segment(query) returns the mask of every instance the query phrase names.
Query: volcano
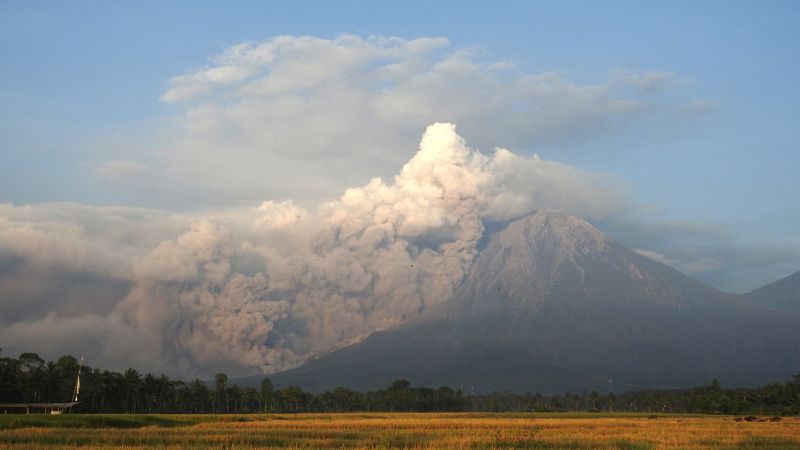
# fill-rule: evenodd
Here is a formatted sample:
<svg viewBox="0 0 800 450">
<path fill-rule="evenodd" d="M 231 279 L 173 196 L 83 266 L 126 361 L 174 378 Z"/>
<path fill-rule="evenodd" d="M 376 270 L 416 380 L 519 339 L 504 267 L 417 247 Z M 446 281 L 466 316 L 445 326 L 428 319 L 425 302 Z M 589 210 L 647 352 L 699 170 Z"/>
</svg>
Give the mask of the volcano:
<svg viewBox="0 0 800 450">
<path fill-rule="evenodd" d="M 679 388 L 706 384 L 715 378 L 728 386 L 748 386 L 784 380 L 800 370 L 800 322 L 794 314 L 784 314 L 771 302 L 761 299 L 769 291 L 747 296 L 722 292 L 623 246 L 585 221 L 557 211 L 539 210 L 508 224 L 504 229 L 493 234 L 454 296 L 418 320 L 372 334 L 365 340 L 314 359 L 297 368 L 268 376 L 279 386 L 294 385 L 316 391 L 342 386 L 363 390 L 387 387 L 394 379 L 407 379 L 415 385 L 434 386 L 446 385 L 477 393 L 495 391 L 557 393 L 608 389 L 610 379 L 617 391 L 653 388 Z M 788 290 L 781 285 L 775 290 L 783 294 Z"/>
</svg>

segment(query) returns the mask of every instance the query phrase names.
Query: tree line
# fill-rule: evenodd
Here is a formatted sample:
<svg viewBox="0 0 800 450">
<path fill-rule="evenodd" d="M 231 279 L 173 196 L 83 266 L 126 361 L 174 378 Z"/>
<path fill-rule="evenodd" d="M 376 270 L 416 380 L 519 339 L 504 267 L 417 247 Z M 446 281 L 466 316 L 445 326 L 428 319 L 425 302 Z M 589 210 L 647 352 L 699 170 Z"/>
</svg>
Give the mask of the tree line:
<svg viewBox="0 0 800 450">
<path fill-rule="evenodd" d="M 623 392 L 618 394 L 610 393 L 600 393 L 596 391 L 558 395 L 495 393 L 468 397 L 470 409 L 474 411 L 518 412 L 527 411 L 575 412 L 584 411 L 594 412 L 607 411 L 662 413 L 700 413 L 704 414 L 771 415 L 800 415 L 800 374 L 796 374 L 790 381 L 783 383 L 772 383 L 756 388 L 741 388 L 727 389 L 721 387 L 719 381 L 715 379 L 708 385 L 685 389 L 658 389 Z"/>
<path fill-rule="evenodd" d="M 223 373 L 217 374 L 212 382 L 195 379 L 189 382 L 171 379 L 165 375 L 143 374 L 132 368 L 118 372 L 83 366 L 72 356 L 63 356 L 54 361 L 46 361 L 34 353 L 24 353 L 15 359 L 0 356 L 0 403 L 23 403 L 66 402 L 71 400 L 78 372 L 80 370 L 80 403 L 73 408 L 73 412 L 88 413 L 223 413 L 388 411 L 463 411 L 468 409 L 468 402 L 463 393 L 444 386 L 437 389 L 414 387 L 406 380 L 397 380 L 386 389 L 363 393 L 342 387 L 319 394 L 313 394 L 293 385 L 275 390 L 269 377 L 262 380 L 259 389 L 228 383 L 228 377 Z"/>
<path fill-rule="evenodd" d="M 23 353 L 17 358 L 0 357 L 0 403 L 22 403 L 65 402 L 70 401 L 79 369 L 81 379 L 80 402 L 72 411 L 86 413 L 213 413 L 394 411 L 398 412 L 475 411 L 519 412 L 528 411 L 609 411 L 682 413 L 800 415 L 800 373 L 785 383 L 772 383 L 759 388 L 724 389 L 715 379 L 711 384 L 690 389 L 634 391 L 615 394 L 596 391 L 555 395 L 504 393 L 465 395 L 462 391 L 443 386 L 438 388 L 414 387 L 406 380 L 395 380 L 387 389 L 363 392 L 341 387 L 315 395 L 293 385 L 276 390 L 269 378 L 264 378 L 258 389 L 229 383 L 226 374 L 218 373 L 211 382 L 195 379 L 188 382 L 150 373 L 143 374 L 132 368 L 118 372 L 83 366 L 72 356 L 63 356 L 54 361 L 46 361 L 34 353 Z"/>
</svg>

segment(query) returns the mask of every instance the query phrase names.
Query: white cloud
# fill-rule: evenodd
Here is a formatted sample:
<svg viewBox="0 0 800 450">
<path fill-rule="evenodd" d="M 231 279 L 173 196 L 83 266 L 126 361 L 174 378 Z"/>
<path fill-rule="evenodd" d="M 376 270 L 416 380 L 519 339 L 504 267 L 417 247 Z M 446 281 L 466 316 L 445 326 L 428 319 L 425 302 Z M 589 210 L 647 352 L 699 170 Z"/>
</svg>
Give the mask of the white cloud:
<svg viewBox="0 0 800 450">
<path fill-rule="evenodd" d="M 634 249 L 635 252 L 641 255 L 658 262 L 667 265 L 671 265 L 675 263 L 670 259 L 663 253 L 651 250 L 641 249 Z"/>
<path fill-rule="evenodd" d="M 676 257 L 671 257 L 661 252 L 651 250 L 639 249 L 634 250 L 641 255 L 653 260 L 672 267 L 688 274 L 693 275 L 714 270 L 720 268 L 720 263 L 712 258 L 700 256 L 688 260 L 684 254 L 682 258 Z"/>
<path fill-rule="evenodd" d="M 600 136 L 612 134 L 647 117 L 693 114 L 701 110 L 689 104 L 670 102 L 668 96 L 654 97 L 652 91 L 667 92 L 676 85 L 671 75 L 659 72 L 613 72 L 607 79 L 592 83 L 576 83 L 567 74 L 552 72 L 526 73 L 509 61 L 491 61 L 471 49 L 453 48 L 446 38 L 408 39 L 344 35 L 331 39 L 303 36 L 278 36 L 262 42 L 235 45 L 211 60 L 207 66 L 172 78 L 162 98 L 184 109 L 176 121 L 163 125 L 166 134 L 155 143 L 124 142 L 114 148 L 127 148 L 116 159 L 136 161 L 151 168 L 154 181 L 147 186 L 115 184 L 114 190 L 135 190 L 139 199 L 145 194 L 152 205 L 183 209 L 206 205 L 251 204 L 264 198 L 293 199 L 298 205 L 311 206 L 332 199 L 347 186 L 360 185 L 373 176 L 387 177 L 410 157 L 420 129 L 435 121 L 459 123 L 475 147 L 488 149 L 496 145 L 527 152 L 550 146 L 579 146 Z"/>
<path fill-rule="evenodd" d="M 640 73 L 623 70 L 619 70 L 614 73 L 614 80 L 622 84 L 630 86 L 645 94 L 659 94 L 664 92 L 671 88 L 675 87 L 682 82 L 676 78 L 673 74 L 655 71 Z"/>
</svg>

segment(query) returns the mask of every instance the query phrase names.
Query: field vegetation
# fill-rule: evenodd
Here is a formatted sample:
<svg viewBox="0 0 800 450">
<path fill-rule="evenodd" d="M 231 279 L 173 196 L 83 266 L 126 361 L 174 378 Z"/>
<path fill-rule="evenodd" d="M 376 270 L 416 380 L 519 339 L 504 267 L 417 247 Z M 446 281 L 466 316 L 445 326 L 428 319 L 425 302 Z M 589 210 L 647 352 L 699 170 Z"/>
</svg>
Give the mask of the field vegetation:
<svg viewBox="0 0 800 450">
<path fill-rule="evenodd" d="M 57 448 L 269 448 L 456 448 L 488 449 L 513 448 L 564 449 L 695 449 L 718 448 L 741 449 L 800 449 L 800 418 L 758 422 L 738 421 L 732 416 L 668 415 L 565 413 L 544 414 L 538 413 L 396 413 L 346 414 L 327 414 L 189 415 L 90 415 L 70 414 L 62 416 L 28 415 L 0 415 L 0 448 L 24 449 Z"/>
</svg>

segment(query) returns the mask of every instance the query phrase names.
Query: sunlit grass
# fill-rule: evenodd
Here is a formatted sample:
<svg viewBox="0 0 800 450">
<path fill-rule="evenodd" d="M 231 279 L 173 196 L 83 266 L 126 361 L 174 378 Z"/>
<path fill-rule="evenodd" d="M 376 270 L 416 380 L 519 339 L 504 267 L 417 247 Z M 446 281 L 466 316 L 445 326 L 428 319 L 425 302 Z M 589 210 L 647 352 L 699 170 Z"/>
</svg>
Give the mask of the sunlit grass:
<svg viewBox="0 0 800 450">
<path fill-rule="evenodd" d="M 731 448 L 740 449 L 785 449 L 800 448 L 800 418 L 786 418 L 777 422 L 735 422 L 732 417 L 682 415 L 659 416 L 655 419 L 633 414 L 410 414 L 307 414 L 285 415 L 66 415 L 61 417 L 8 415 L 0 417 L 0 448 L 138 448 L 142 447 L 181 448 L 451 448 L 491 449 L 506 448 L 570 449 L 644 449 L 656 448 L 679 449 Z"/>
</svg>

